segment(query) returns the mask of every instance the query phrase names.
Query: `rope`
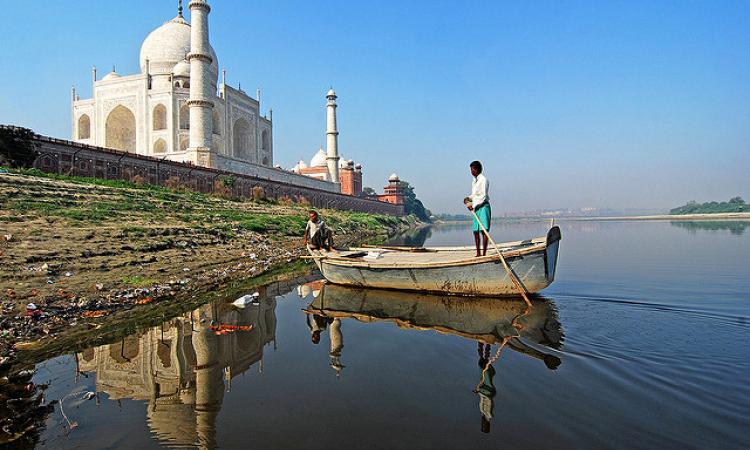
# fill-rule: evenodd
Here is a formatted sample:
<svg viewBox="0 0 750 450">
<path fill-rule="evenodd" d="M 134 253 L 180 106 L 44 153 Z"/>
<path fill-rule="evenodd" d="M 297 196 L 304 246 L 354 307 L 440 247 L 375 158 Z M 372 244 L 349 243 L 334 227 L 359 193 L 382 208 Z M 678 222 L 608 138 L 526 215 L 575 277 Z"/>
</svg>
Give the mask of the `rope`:
<svg viewBox="0 0 750 450">
<path fill-rule="evenodd" d="M 491 365 L 495 363 L 499 358 L 502 350 L 509 341 L 514 338 L 520 337 L 520 332 L 524 326 L 518 322 L 522 318 L 528 315 L 531 310 L 531 305 L 527 305 L 521 313 L 514 317 L 510 325 L 518 331 L 518 336 L 508 336 L 504 337 L 496 351 L 495 355 L 489 359 L 481 373 L 480 380 L 473 392 L 478 392 L 481 385 L 484 379 L 485 374 Z"/>
</svg>

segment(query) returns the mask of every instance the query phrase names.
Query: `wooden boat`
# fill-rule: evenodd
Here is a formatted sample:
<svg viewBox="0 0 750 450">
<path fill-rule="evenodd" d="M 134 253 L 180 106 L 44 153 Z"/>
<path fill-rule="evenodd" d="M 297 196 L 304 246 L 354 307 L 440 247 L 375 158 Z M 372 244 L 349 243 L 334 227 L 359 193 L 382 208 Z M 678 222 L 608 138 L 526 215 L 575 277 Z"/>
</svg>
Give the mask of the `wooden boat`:
<svg viewBox="0 0 750 450">
<path fill-rule="evenodd" d="M 391 322 L 404 329 L 427 330 L 453 335 L 487 344 L 498 344 L 506 338 L 511 338 L 507 345 L 513 349 L 544 361 L 551 368 L 556 368 L 560 360 L 535 344 L 555 349 L 561 348 L 564 335 L 554 303 L 550 300 L 538 298 L 533 300 L 533 307 L 528 308 L 525 303 L 517 299 L 502 299 L 483 297 L 466 298 L 388 290 L 354 288 L 330 284 L 324 284 L 318 295 L 304 311 L 309 314 L 335 319 L 350 318 L 364 323 L 379 322 Z"/>
<path fill-rule="evenodd" d="M 373 247 L 351 248 L 346 251 L 327 251 L 310 250 L 311 254 L 322 274 L 330 283 L 360 287 L 404 290 L 472 296 L 515 296 L 519 293 L 501 262 L 501 257 L 489 248 L 487 256 L 476 257 L 474 247 L 386 247 Z M 553 226 L 545 236 L 522 241 L 502 243 L 498 246 L 510 268 L 528 293 L 536 293 L 544 289 L 554 280 L 561 234 L 559 227 Z"/>
</svg>

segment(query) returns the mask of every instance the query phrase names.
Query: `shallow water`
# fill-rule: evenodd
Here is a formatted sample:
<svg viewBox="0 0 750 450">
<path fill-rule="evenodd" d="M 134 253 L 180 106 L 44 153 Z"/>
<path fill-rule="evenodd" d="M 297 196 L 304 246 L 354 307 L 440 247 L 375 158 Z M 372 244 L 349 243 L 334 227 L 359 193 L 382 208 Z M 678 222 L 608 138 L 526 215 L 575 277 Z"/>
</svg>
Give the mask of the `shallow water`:
<svg viewBox="0 0 750 450">
<path fill-rule="evenodd" d="M 303 286 L 275 285 L 261 291 L 260 303 L 239 309 L 219 301 L 118 342 L 40 363 L 34 381 L 49 384 L 47 399 L 64 398 L 63 409 L 56 407 L 40 435 L 39 448 L 152 448 L 161 446 L 345 448 L 353 447 L 402 448 L 748 448 L 750 419 L 750 266 L 750 234 L 745 227 L 658 222 L 562 222 L 561 250 L 556 281 L 544 292 L 543 298 L 526 316 L 521 301 L 453 301 L 440 297 L 367 292 L 325 287 L 302 279 Z M 410 245 L 464 245 L 472 242 L 468 226 L 435 228 L 400 240 Z M 544 235 L 545 223 L 494 224 L 493 235 L 498 242 Z M 212 322 L 254 327 L 218 336 L 209 328 Z M 509 340 L 487 371 L 481 393 L 483 357 L 494 357 L 504 337 Z M 311 342 L 314 329 L 322 328 L 318 345 Z M 95 399 L 82 400 L 87 390 L 98 393 Z M 496 391 L 486 388 L 490 377 Z"/>
</svg>

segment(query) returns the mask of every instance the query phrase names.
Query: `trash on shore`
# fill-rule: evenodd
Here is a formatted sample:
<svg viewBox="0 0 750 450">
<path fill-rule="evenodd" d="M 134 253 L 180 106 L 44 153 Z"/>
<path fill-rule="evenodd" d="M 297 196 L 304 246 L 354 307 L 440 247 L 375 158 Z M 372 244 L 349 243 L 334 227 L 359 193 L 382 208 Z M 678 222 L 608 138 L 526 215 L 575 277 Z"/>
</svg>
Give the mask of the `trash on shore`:
<svg viewBox="0 0 750 450">
<path fill-rule="evenodd" d="M 102 310 L 97 310 L 93 311 L 86 311 L 82 313 L 82 317 L 85 318 L 96 318 L 101 317 L 107 314 L 109 312 Z"/>
<path fill-rule="evenodd" d="M 148 304 L 153 302 L 153 298 L 151 297 L 146 297 L 135 301 L 136 306 L 137 305 L 141 305 Z"/>
</svg>

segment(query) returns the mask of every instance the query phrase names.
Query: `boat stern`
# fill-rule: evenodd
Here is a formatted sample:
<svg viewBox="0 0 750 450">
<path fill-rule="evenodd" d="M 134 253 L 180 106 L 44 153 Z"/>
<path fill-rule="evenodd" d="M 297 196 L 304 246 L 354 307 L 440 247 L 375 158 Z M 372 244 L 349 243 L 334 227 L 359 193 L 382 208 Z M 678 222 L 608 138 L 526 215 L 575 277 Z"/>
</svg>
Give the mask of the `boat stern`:
<svg viewBox="0 0 750 450">
<path fill-rule="evenodd" d="M 553 226 L 548 232 L 546 237 L 545 262 L 545 276 L 548 283 L 554 281 L 556 269 L 559 250 L 559 245 L 561 238 L 561 232 L 559 226 Z"/>
</svg>

